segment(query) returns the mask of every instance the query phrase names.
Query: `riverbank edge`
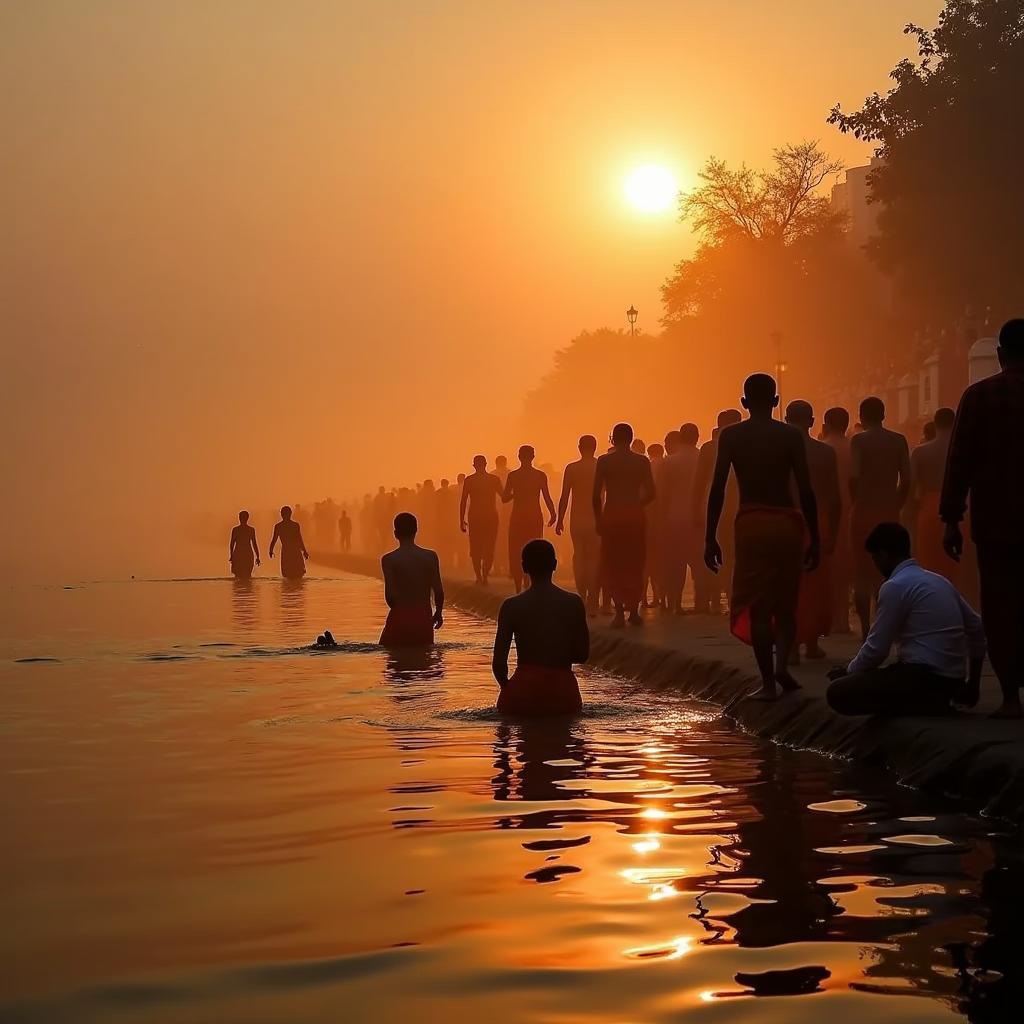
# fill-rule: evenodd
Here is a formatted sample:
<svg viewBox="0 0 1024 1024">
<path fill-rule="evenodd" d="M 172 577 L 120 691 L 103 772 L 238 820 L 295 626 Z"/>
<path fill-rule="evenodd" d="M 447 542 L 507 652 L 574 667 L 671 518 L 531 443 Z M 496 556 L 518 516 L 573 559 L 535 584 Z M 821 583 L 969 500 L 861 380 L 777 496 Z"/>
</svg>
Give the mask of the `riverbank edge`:
<svg viewBox="0 0 1024 1024">
<path fill-rule="evenodd" d="M 1017 822 L 1024 821 L 1024 744 L 1019 723 L 991 721 L 978 715 L 943 718 L 845 718 L 833 712 L 822 695 L 802 690 L 769 704 L 742 699 L 760 683 L 753 671 L 742 670 L 721 660 L 694 640 L 686 651 L 663 645 L 635 632 L 621 633 L 599 626 L 592 629 L 590 665 L 645 684 L 656 691 L 669 688 L 718 707 L 722 714 L 747 732 L 789 747 L 862 762 L 887 771 L 898 783 L 961 800 L 984 814 Z M 468 581 L 445 579 L 446 600 L 462 610 L 495 620 L 506 594 L 482 588 Z M 358 575 L 380 578 L 379 561 L 366 555 L 340 554 L 314 554 L 312 561 Z"/>
</svg>

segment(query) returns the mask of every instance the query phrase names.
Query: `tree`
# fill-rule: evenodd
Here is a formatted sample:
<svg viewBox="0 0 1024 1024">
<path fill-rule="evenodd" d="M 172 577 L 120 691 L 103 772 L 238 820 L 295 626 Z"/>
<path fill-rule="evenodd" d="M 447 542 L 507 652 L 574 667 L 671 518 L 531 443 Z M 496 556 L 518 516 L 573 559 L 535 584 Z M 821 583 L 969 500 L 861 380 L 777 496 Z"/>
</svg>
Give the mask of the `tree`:
<svg viewBox="0 0 1024 1024">
<path fill-rule="evenodd" d="M 869 244 L 869 255 L 896 281 L 896 293 L 920 324 L 944 326 L 972 309 L 979 314 L 989 306 L 998 318 L 1019 310 L 1022 299 L 1019 263 L 1024 220 L 1024 191 L 1020 186 L 1024 144 L 1019 122 L 1024 103 L 1024 0 L 948 0 L 933 31 L 909 23 L 903 31 L 917 39 L 918 61 L 902 60 L 890 74 L 895 84 L 885 95 L 871 94 L 858 112 L 846 113 L 837 104 L 828 120 L 856 138 L 877 143 L 876 152 L 882 161 L 869 178 L 872 201 L 879 203 L 878 234 Z"/>
</svg>

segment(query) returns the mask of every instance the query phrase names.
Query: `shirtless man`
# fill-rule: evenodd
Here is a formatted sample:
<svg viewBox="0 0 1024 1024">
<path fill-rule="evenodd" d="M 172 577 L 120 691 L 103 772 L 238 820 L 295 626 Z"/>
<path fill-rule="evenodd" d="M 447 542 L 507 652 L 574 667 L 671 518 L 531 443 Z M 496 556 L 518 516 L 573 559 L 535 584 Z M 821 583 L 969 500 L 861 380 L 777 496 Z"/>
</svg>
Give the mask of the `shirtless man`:
<svg viewBox="0 0 1024 1024">
<path fill-rule="evenodd" d="M 677 615 L 682 614 L 682 595 L 686 580 L 687 566 L 694 564 L 694 532 L 693 493 L 699 455 L 696 445 L 700 434 L 695 424 L 687 423 L 678 431 L 672 431 L 665 437 L 667 454 L 663 467 L 661 485 L 658 490 L 657 499 L 663 510 L 663 558 L 666 606 L 670 613 Z"/>
<path fill-rule="evenodd" d="M 823 418 L 823 441 L 835 451 L 842 503 L 838 530 L 830 570 L 831 583 L 832 629 L 833 633 L 844 635 L 852 633 L 849 622 L 850 596 L 852 585 L 852 553 L 850 545 L 849 522 L 850 441 L 847 435 L 850 419 L 848 411 L 840 406 L 827 409 Z"/>
<path fill-rule="evenodd" d="M 462 489 L 459 514 L 461 532 L 469 534 L 470 556 L 478 585 L 487 585 L 494 558 L 499 519 L 498 506 L 502 492 L 502 485 L 498 477 L 487 472 L 487 461 L 485 455 L 476 455 L 473 460 L 474 472 L 465 478 Z"/>
<path fill-rule="evenodd" d="M 909 449 L 905 436 L 884 428 L 885 406 L 881 399 L 871 396 L 860 404 L 860 421 L 864 429 L 850 440 L 851 547 L 854 560 L 854 604 L 864 640 L 870 628 L 872 598 L 876 598 L 882 579 L 865 547 L 867 537 L 880 522 L 898 522 L 910 490 L 910 462 Z"/>
<path fill-rule="evenodd" d="M 739 489 L 739 508 L 735 522 L 735 558 L 731 604 L 732 633 L 752 645 L 763 685 L 754 696 L 764 700 L 775 700 L 779 686 L 788 691 L 799 687 L 787 668 L 795 637 L 801 570 L 814 571 L 821 557 L 817 507 L 810 480 L 805 445 L 798 431 L 772 418 L 779 401 L 773 377 L 756 373 L 746 380 L 742 403 L 749 413 L 747 421 L 724 429 L 720 435 L 713 479 L 708 499 L 705 542 L 705 564 L 716 574 L 724 562 L 717 536 L 730 469 L 734 471 Z M 795 480 L 802 514 L 793 506 L 792 484 Z"/>
<path fill-rule="evenodd" d="M 521 565 L 522 551 L 528 541 L 542 537 L 544 525 L 540 504 L 542 498 L 549 514 L 548 526 L 554 526 L 556 519 L 555 507 L 550 493 L 546 474 L 533 466 L 535 452 L 532 446 L 523 444 L 518 453 L 520 467 L 509 473 L 502 495 L 502 502 L 513 504 L 509 519 L 509 539 L 508 544 L 510 572 L 517 594 L 522 590 L 523 574 Z"/>
<path fill-rule="evenodd" d="M 939 515 L 939 504 L 949 445 L 955 418 L 955 411 L 950 408 L 939 408 L 933 418 L 934 438 L 917 446 L 910 455 L 912 488 L 911 501 L 915 512 L 914 524 L 916 560 L 924 569 L 944 576 L 958 586 L 958 563 L 949 558 L 943 548 L 944 527 Z"/>
<path fill-rule="evenodd" d="M 499 507 L 499 520 L 494 567 L 499 573 L 507 573 L 510 568 L 507 564 L 509 509 L 502 503 Z M 495 459 L 494 475 L 498 477 L 503 493 L 509 473 L 507 456 L 499 454 Z"/>
<path fill-rule="evenodd" d="M 437 553 L 416 545 L 417 520 L 411 513 L 401 512 L 394 519 L 394 534 L 399 546 L 382 557 L 381 566 L 385 589 L 385 600 L 389 608 L 387 620 L 379 642 L 383 646 L 425 646 L 433 643 L 433 631 L 443 626 L 444 595 Z M 431 594 L 434 604 L 431 609 Z"/>
<path fill-rule="evenodd" d="M 645 607 L 664 608 L 664 578 L 662 570 L 664 541 L 664 511 L 660 498 L 665 460 L 665 448 L 661 443 L 653 442 L 647 446 L 646 454 L 650 462 L 655 490 L 655 499 L 646 507 L 647 527 L 647 545 L 644 588 L 643 593 Z M 653 599 L 649 604 L 646 600 L 649 587 Z"/>
<path fill-rule="evenodd" d="M 818 640 L 831 632 L 831 567 L 839 526 L 842 503 L 836 453 L 830 445 L 811 437 L 810 430 L 814 423 L 813 407 L 807 401 L 790 402 L 786 409 L 785 422 L 800 432 L 804 440 L 811 483 L 819 513 L 819 525 L 822 542 L 822 557 L 817 569 L 802 574 L 797 615 L 796 645 L 791 657 L 794 664 L 799 661 L 799 646 L 803 645 L 808 659 L 819 659 L 825 657 Z"/>
<path fill-rule="evenodd" d="M 571 504 L 569 528 L 573 549 L 573 571 L 577 593 L 583 600 L 590 616 L 597 615 L 598 602 L 600 541 L 596 529 L 593 512 L 593 484 L 597 466 L 596 453 L 597 441 L 593 435 L 583 435 L 578 442 L 580 458 L 565 467 L 557 513 L 556 535 L 563 535 L 565 515 Z"/>
<path fill-rule="evenodd" d="M 551 579 L 557 564 L 553 546 L 548 541 L 537 539 L 529 541 L 522 550 L 521 566 L 532 582 L 526 591 L 503 602 L 500 609 L 493 651 L 492 670 L 500 689 L 496 707 L 501 713 L 532 717 L 574 714 L 582 710 L 582 700 L 572 666 L 586 661 L 589 656 L 589 635 L 586 612 L 581 598 L 556 586 Z M 515 673 L 509 679 L 508 658 L 513 639 L 516 645 L 517 665 Z"/>
<path fill-rule="evenodd" d="M 611 627 L 623 628 L 627 609 L 631 625 L 643 625 L 639 609 L 643 594 L 646 547 L 646 508 L 654 499 L 655 491 L 650 462 L 646 457 L 631 450 L 633 431 L 629 424 L 619 423 L 612 432 L 612 450 L 597 460 L 592 500 L 596 527 L 601 539 L 602 575 L 615 606 L 615 613 Z"/>
</svg>

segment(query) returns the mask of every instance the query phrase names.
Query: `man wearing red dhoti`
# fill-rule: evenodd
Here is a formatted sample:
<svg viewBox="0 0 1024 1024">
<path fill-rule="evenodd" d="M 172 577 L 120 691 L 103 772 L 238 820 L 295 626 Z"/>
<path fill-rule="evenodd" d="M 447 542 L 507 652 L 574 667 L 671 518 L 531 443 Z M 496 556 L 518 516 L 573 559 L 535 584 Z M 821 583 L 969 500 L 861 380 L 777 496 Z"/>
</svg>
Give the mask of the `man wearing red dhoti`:
<svg viewBox="0 0 1024 1024">
<path fill-rule="evenodd" d="M 531 445 L 523 445 L 518 452 L 520 467 L 508 474 L 502 494 L 502 503 L 513 505 L 508 524 L 508 547 L 509 571 L 517 593 L 521 591 L 523 583 L 521 564 L 522 549 L 530 540 L 543 538 L 544 520 L 540 506 L 541 498 L 546 505 L 549 517 L 548 526 L 553 526 L 556 520 L 555 507 L 550 493 L 546 473 L 534 467 L 535 451 Z"/>
<path fill-rule="evenodd" d="M 551 578 L 557 565 L 554 547 L 546 540 L 531 540 L 521 551 L 521 566 L 530 581 L 530 588 L 504 602 L 500 608 L 493 652 L 492 670 L 500 688 L 496 707 L 501 713 L 525 717 L 541 717 L 574 714 L 582 710 L 582 700 L 572 666 L 586 661 L 589 655 L 589 634 L 585 607 L 581 597 L 555 586 Z M 508 659 L 513 639 L 516 645 L 517 668 L 509 678 Z"/>
<path fill-rule="evenodd" d="M 774 701 L 780 688 L 791 691 L 799 685 L 789 672 L 789 659 L 795 639 L 801 568 L 813 572 L 821 558 L 817 506 L 810 479 L 804 442 L 797 430 L 772 418 L 779 401 L 774 379 L 767 374 L 754 374 L 745 381 L 743 403 L 750 415 L 746 421 L 721 431 L 714 474 L 708 500 L 704 563 L 716 574 L 724 563 L 717 536 L 730 470 L 734 471 L 741 501 L 735 524 L 735 560 L 731 601 L 732 632 L 752 646 L 763 682 L 755 697 Z M 791 485 L 795 479 L 801 511 L 794 508 Z"/>
<path fill-rule="evenodd" d="M 418 526 L 416 517 L 405 511 L 394 518 L 394 533 L 399 547 L 381 557 L 381 565 L 385 588 L 385 600 L 390 610 L 379 642 L 382 646 L 395 647 L 424 646 L 432 644 L 434 630 L 443 626 L 444 593 L 441 581 L 438 556 L 435 552 L 418 546 L 415 542 Z"/>
<path fill-rule="evenodd" d="M 799 431 L 804 441 L 811 484 L 817 504 L 822 545 L 822 556 L 816 569 L 802 573 L 797 611 L 796 644 L 792 657 L 795 664 L 799 661 L 799 649 L 802 644 L 808 659 L 819 659 L 826 656 L 819 643 L 820 638 L 830 635 L 832 623 L 832 588 L 831 579 L 832 559 L 840 522 L 841 499 L 836 451 L 829 445 L 810 436 L 810 430 L 814 423 L 813 408 L 807 401 L 790 402 L 786 410 L 786 423 Z"/>
<path fill-rule="evenodd" d="M 959 587 L 959 564 L 948 556 L 943 547 L 944 526 L 939 513 L 940 498 L 949 445 L 955 418 L 955 411 L 950 408 L 939 408 L 934 415 L 935 438 L 917 446 L 911 453 L 911 498 L 915 513 L 913 522 L 916 559 L 924 569 L 944 576 Z"/>
<path fill-rule="evenodd" d="M 621 423 L 614 427 L 612 434 L 613 449 L 598 459 L 594 478 L 593 503 L 596 526 L 601 539 L 602 582 L 610 594 L 615 607 L 611 628 L 623 628 L 628 610 L 630 624 L 643 625 L 639 609 L 643 596 L 646 556 L 646 506 L 654 500 L 655 490 L 650 461 L 644 456 L 632 451 L 633 431 L 629 424 Z"/>
</svg>

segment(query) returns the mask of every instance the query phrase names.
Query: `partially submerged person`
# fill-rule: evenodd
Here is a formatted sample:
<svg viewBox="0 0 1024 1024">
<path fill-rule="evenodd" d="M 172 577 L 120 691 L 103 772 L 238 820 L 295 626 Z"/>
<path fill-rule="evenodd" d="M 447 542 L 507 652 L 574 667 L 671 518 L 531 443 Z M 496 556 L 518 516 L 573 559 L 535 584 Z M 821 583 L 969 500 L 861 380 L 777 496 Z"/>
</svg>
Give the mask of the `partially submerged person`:
<svg viewBox="0 0 1024 1024">
<path fill-rule="evenodd" d="M 284 578 L 294 580 L 301 579 L 306 572 L 305 562 L 309 556 L 304 541 L 300 525 L 292 516 L 292 509 L 288 506 L 283 506 L 280 511 L 281 519 L 275 526 L 268 551 L 269 558 L 273 558 L 275 546 L 280 541 L 281 549 L 281 573 Z"/>
<path fill-rule="evenodd" d="M 331 649 L 339 646 L 330 630 L 326 630 L 318 636 L 313 646 L 318 649 Z"/>
<path fill-rule="evenodd" d="M 910 455 L 911 475 L 911 503 L 914 509 L 914 541 L 917 559 L 923 568 L 943 575 L 956 585 L 958 564 L 947 555 L 943 547 L 944 526 L 939 514 L 939 505 L 949 445 L 956 413 L 950 408 L 940 408 L 935 412 L 933 420 L 934 438 L 917 446 Z"/>
<path fill-rule="evenodd" d="M 573 549 L 572 564 L 577 593 L 584 601 L 589 615 L 596 615 L 598 607 L 600 552 L 600 539 L 597 533 L 593 508 L 593 485 L 597 464 L 596 454 L 597 442 L 593 435 L 582 435 L 577 443 L 580 458 L 565 467 L 557 512 L 556 535 L 563 534 L 565 515 L 569 511 L 569 531 Z"/>
<path fill-rule="evenodd" d="M 879 589 L 877 614 L 865 643 L 848 666 L 831 671 L 827 698 L 831 708 L 844 715 L 928 715 L 948 713 L 953 702 L 973 707 L 977 702 L 986 647 L 982 621 L 947 578 L 922 568 L 912 557 L 909 531 L 896 522 L 877 525 L 866 540 L 866 549 L 885 581 Z M 896 661 L 885 666 L 893 644 L 896 648 Z"/>
<path fill-rule="evenodd" d="M 379 643 L 383 646 L 425 646 L 434 643 L 434 630 L 442 627 L 444 599 L 438 556 L 434 551 L 416 545 L 418 525 L 415 515 L 402 511 L 394 519 L 394 534 L 399 546 L 380 558 L 385 591 L 385 599 L 389 612 Z"/>
<path fill-rule="evenodd" d="M 535 451 L 531 445 L 523 445 L 518 452 L 520 467 L 508 474 L 502 496 L 503 503 L 512 503 L 508 527 L 508 547 L 509 569 L 517 594 L 522 590 L 523 576 L 521 565 L 521 556 L 523 548 L 530 540 L 543 538 L 544 521 L 540 506 L 542 498 L 549 514 L 549 527 L 556 523 L 555 507 L 550 493 L 546 474 L 533 466 Z"/>
<path fill-rule="evenodd" d="M 238 579 L 247 580 L 251 578 L 253 567 L 261 565 L 255 529 L 249 525 L 249 512 L 244 510 L 238 513 L 238 524 L 231 530 L 229 545 L 229 561 L 233 576 Z"/>
<path fill-rule="evenodd" d="M 735 559 L 731 603 L 732 634 L 752 645 L 763 685 L 754 696 L 766 700 L 776 698 L 780 685 L 785 691 L 799 688 L 788 667 L 796 632 L 796 616 L 802 568 L 813 572 L 821 558 L 817 506 L 810 479 L 804 442 L 800 433 L 771 416 L 779 401 L 774 379 L 766 374 L 755 374 L 746 379 L 742 403 L 749 413 L 748 420 L 723 430 L 719 437 L 714 475 L 708 499 L 704 563 L 716 574 L 724 563 L 717 536 L 730 469 L 734 471 L 739 489 L 739 507 L 735 521 Z M 794 508 L 791 482 L 795 483 L 801 509 Z"/>
<path fill-rule="evenodd" d="M 459 509 L 459 521 L 462 532 L 468 532 L 470 556 L 477 583 L 484 585 L 488 583 L 493 564 L 498 533 L 499 509 L 503 486 L 499 478 L 487 471 L 487 461 L 485 455 L 476 455 L 473 460 L 474 472 L 464 478 Z"/>
<path fill-rule="evenodd" d="M 582 700 L 572 665 L 586 662 L 589 656 L 589 634 L 585 607 L 580 596 L 561 589 L 551 581 L 557 565 L 554 547 L 546 540 L 532 540 L 522 549 L 521 566 L 531 583 L 527 590 L 504 601 L 500 609 L 493 651 L 492 670 L 500 689 L 496 707 L 500 713 L 529 717 L 544 717 L 579 713 L 582 708 Z M 513 639 L 516 645 L 517 665 L 514 674 L 509 678 L 508 658 Z"/>
<path fill-rule="evenodd" d="M 644 575 L 646 558 L 646 507 L 656 497 L 650 461 L 632 449 L 633 431 L 629 424 L 622 423 L 615 425 L 611 437 L 613 448 L 597 460 L 592 499 L 596 527 L 601 539 L 602 579 L 616 608 L 611 627 L 622 628 L 628 615 L 630 624 L 641 625 L 640 604 L 643 598 Z"/>
</svg>

